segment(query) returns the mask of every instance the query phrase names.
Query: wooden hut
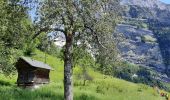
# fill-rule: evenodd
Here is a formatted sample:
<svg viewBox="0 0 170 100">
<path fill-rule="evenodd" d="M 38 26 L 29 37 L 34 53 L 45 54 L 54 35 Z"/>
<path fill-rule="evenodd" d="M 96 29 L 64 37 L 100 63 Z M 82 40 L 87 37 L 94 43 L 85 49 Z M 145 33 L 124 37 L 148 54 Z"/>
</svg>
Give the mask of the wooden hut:
<svg viewBox="0 0 170 100">
<path fill-rule="evenodd" d="M 50 66 L 42 62 L 38 61 L 25 57 L 20 57 L 20 58 L 16 64 L 16 66 L 18 73 L 17 85 L 19 86 L 26 87 L 32 87 L 36 86 L 35 87 L 40 85 L 49 83 L 50 80 L 49 75 L 51 68 Z"/>
</svg>

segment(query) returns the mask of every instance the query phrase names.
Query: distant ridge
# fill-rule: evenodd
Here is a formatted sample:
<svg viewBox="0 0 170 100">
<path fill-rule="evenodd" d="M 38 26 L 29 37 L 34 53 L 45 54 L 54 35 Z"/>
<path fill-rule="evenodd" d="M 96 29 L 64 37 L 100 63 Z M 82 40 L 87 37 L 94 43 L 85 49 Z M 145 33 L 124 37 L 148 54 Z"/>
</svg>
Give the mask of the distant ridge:
<svg viewBox="0 0 170 100">
<path fill-rule="evenodd" d="M 124 5 L 136 5 L 142 7 L 153 8 L 157 8 L 163 10 L 168 10 L 166 9 L 170 10 L 170 4 L 163 3 L 162 1 L 156 0 L 121 0 L 121 4 Z"/>
</svg>

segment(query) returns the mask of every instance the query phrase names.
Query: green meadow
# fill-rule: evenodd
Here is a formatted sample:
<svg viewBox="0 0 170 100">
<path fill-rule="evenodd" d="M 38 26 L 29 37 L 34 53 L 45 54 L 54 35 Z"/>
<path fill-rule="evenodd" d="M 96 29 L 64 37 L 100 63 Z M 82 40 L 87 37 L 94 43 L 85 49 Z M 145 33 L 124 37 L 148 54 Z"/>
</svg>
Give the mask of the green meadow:
<svg viewBox="0 0 170 100">
<path fill-rule="evenodd" d="M 92 69 L 88 69 L 88 71 L 89 75 L 94 79 L 86 82 L 86 85 L 83 85 L 83 80 L 77 78 L 77 75 L 81 74 L 81 70 L 79 67 L 75 67 L 74 70 L 74 100 L 165 100 L 165 98 L 161 97 L 160 96 L 153 88 L 143 84 L 137 84 L 129 82 L 109 76 L 102 75 L 102 74 Z M 53 69 L 55 69 L 50 72 L 50 84 L 45 85 L 40 88 L 34 90 L 18 88 L 16 85 L 17 74 L 9 77 L 5 77 L 5 76 L 1 74 L 0 77 L 0 100 L 63 100 L 64 89 L 63 88 L 63 61 L 62 61 L 58 58 L 48 55 L 47 56 L 47 62 Z M 37 60 L 44 61 L 44 53 L 37 50 L 36 55 L 32 57 Z"/>
</svg>

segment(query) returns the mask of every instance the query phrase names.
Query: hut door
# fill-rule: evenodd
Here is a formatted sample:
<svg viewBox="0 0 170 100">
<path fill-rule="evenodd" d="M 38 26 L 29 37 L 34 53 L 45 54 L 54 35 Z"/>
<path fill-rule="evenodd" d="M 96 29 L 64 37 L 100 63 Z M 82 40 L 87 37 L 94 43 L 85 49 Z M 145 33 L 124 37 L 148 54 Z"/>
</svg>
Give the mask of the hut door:
<svg viewBox="0 0 170 100">
<path fill-rule="evenodd" d="M 33 82 L 34 78 L 34 72 L 32 70 L 28 75 L 28 80 L 31 84 Z"/>
<path fill-rule="evenodd" d="M 25 84 L 26 83 L 28 83 L 28 79 L 29 75 L 28 77 L 28 72 L 25 72 L 24 77 Z"/>
</svg>

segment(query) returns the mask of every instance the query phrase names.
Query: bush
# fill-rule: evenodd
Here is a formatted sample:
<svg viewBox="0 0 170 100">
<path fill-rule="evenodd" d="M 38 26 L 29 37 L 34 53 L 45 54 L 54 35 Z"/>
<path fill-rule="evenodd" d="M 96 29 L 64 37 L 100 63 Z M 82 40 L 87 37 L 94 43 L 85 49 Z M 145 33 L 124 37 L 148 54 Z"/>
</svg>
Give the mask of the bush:
<svg viewBox="0 0 170 100">
<path fill-rule="evenodd" d="M 127 62 L 123 62 L 119 63 L 120 64 L 114 66 L 113 69 L 114 67 L 113 71 L 114 69 L 114 76 L 119 78 L 122 79 L 136 83 L 141 83 L 152 86 L 158 86 L 158 87 L 163 89 L 168 90 L 168 88 L 158 80 L 157 80 L 152 77 L 156 75 L 153 74 L 155 74 L 152 70 L 146 69 L 146 68 L 142 66 L 138 66 L 133 64 L 131 64 Z M 133 77 L 133 75 L 136 75 L 136 77 Z"/>
<path fill-rule="evenodd" d="M 113 71 L 114 69 L 114 76 L 119 78 L 124 79 L 128 81 L 133 81 L 132 77 L 135 73 L 136 75 L 137 70 L 138 72 L 139 67 L 136 65 L 126 62 L 123 62 L 119 63 L 120 64 L 114 66 L 113 69 L 114 67 Z"/>
<path fill-rule="evenodd" d="M 2 73 L 8 76 L 11 74 L 15 74 L 16 70 L 15 66 L 15 62 L 17 61 L 19 57 L 23 55 L 23 51 L 21 50 L 16 49 L 12 48 L 8 48 L 4 49 L 1 48 L 0 53 L 0 69 Z"/>
<path fill-rule="evenodd" d="M 141 37 L 142 42 L 146 43 L 147 42 L 152 42 L 150 43 L 155 42 L 156 42 L 156 39 L 149 35 L 145 35 Z"/>
<path fill-rule="evenodd" d="M 12 84 L 9 82 L 5 82 L 7 81 L 0 80 L 0 85 L 5 86 L 10 86 Z"/>
</svg>

